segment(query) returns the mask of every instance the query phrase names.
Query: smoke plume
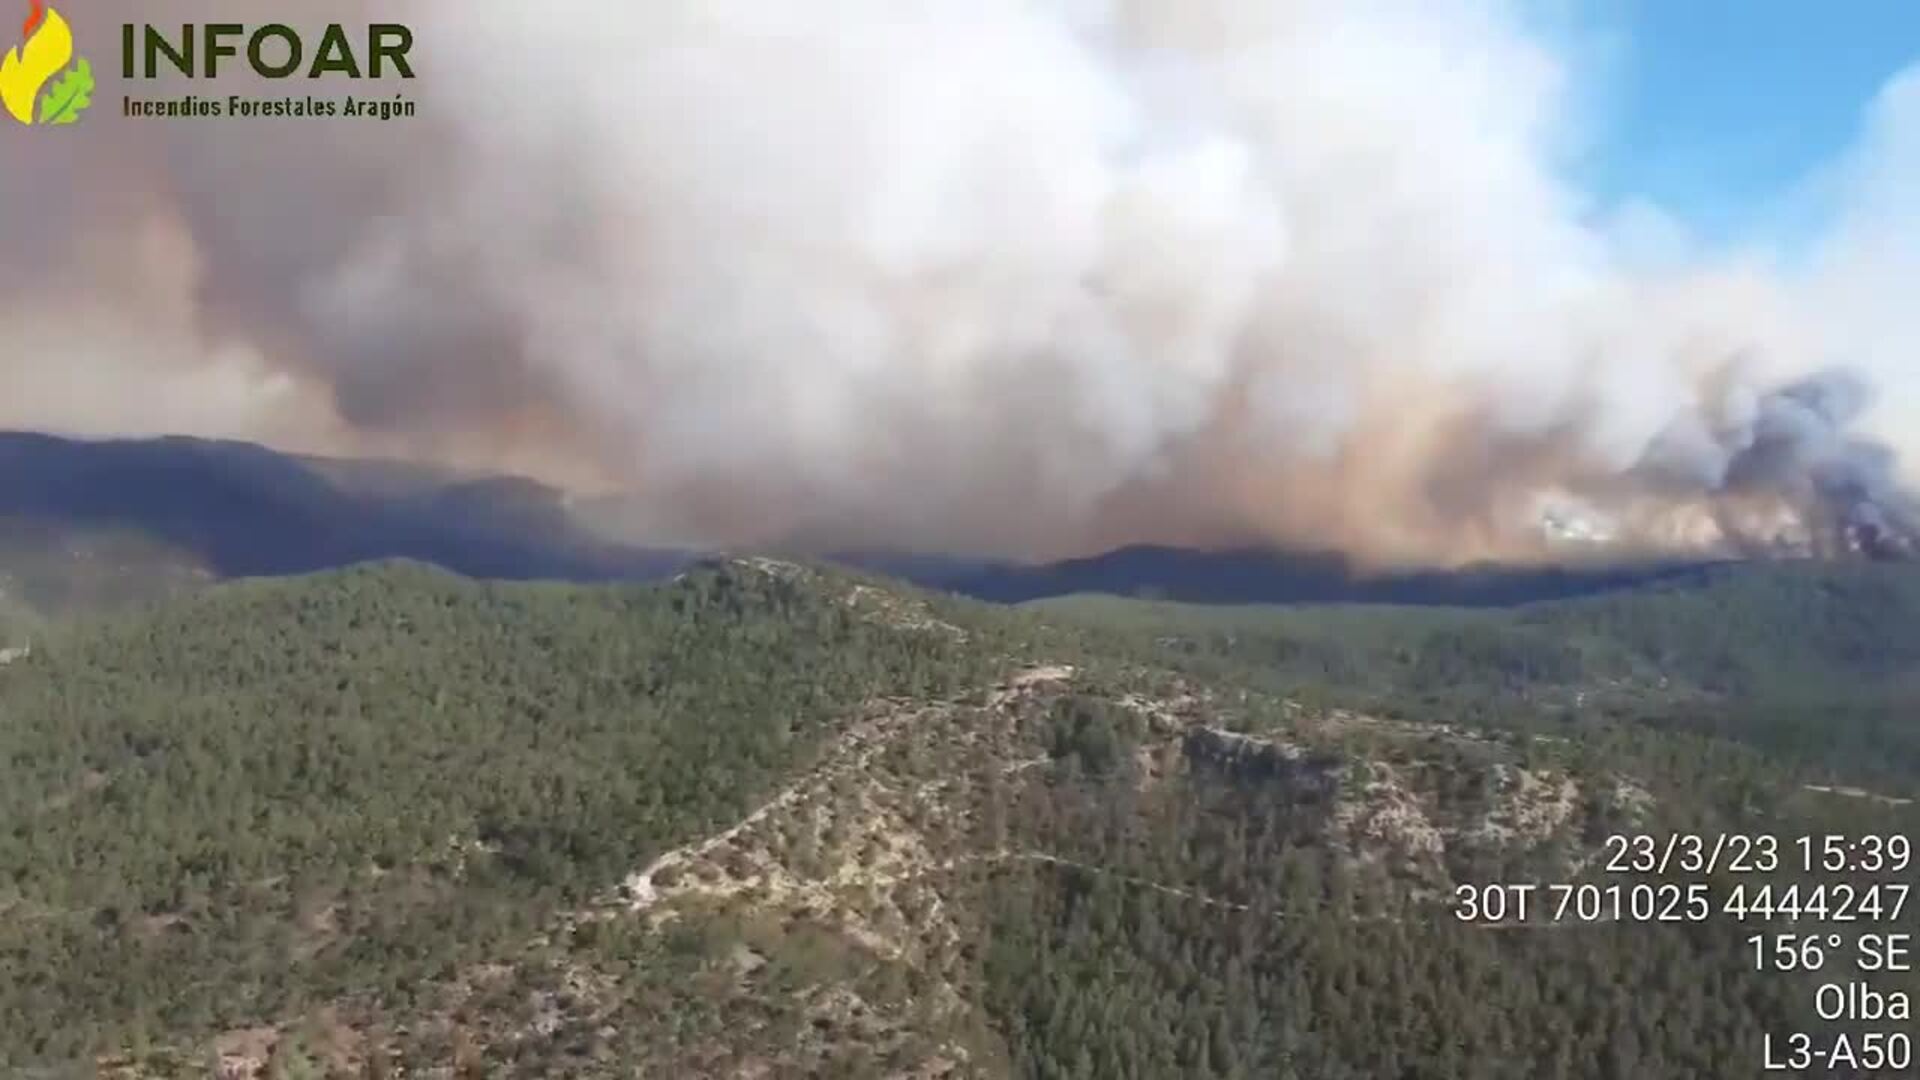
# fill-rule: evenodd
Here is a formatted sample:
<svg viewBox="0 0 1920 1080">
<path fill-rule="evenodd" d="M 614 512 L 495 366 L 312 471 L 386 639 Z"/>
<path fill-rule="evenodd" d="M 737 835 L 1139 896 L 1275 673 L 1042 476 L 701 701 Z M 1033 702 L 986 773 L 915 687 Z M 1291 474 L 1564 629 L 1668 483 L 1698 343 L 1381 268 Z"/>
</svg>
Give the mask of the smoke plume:
<svg viewBox="0 0 1920 1080">
<path fill-rule="evenodd" d="M 244 66 L 214 82 L 118 80 L 119 7 L 75 0 L 61 6 L 101 80 L 92 116 L 58 132 L 9 133 L 0 183 L 1 424 L 102 435 L 168 431 L 244 437 L 298 449 L 399 455 L 526 472 L 617 500 L 625 526 L 640 538 L 1052 555 L 1135 541 L 1327 544 L 1369 560 L 1434 562 L 1538 554 L 1540 499 L 1581 506 L 1643 544 L 1679 542 L 1658 523 L 1684 513 L 1712 523 L 1704 542 L 1765 546 L 1787 521 L 1821 546 L 1897 547 L 1917 530 L 1896 456 L 1920 409 L 1920 317 L 1907 295 L 1920 270 L 1920 68 L 1883 90 L 1860 145 L 1825 178 L 1844 211 L 1807 253 L 1698 254 L 1683 241 L 1646 245 L 1657 210 L 1602 216 L 1561 179 L 1576 101 L 1564 52 L 1497 0 L 696 0 L 279 4 L 274 18 L 305 28 L 378 16 L 413 25 L 415 81 L 360 84 L 258 81 Z M 415 98 L 412 120 L 141 119 L 118 116 L 120 97 L 342 95 Z M 136 17 L 161 25 L 259 16 L 233 0 L 153 0 Z"/>
</svg>

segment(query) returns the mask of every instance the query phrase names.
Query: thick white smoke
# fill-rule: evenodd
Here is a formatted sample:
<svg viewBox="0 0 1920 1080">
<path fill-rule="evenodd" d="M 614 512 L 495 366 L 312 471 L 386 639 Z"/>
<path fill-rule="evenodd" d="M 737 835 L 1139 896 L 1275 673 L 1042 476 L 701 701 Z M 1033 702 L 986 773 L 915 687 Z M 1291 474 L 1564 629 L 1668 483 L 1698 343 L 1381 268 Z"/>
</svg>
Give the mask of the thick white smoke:
<svg viewBox="0 0 1920 1080">
<path fill-rule="evenodd" d="M 1831 493 L 1822 478 L 1864 468 L 1866 500 L 1892 491 L 1894 471 L 1855 439 L 1914 431 L 1916 314 L 1902 292 L 1917 277 L 1920 76 L 1894 83 L 1875 106 L 1869 140 L 1832 178 L 1851 208 L 1806 264 L 1629 260 L 1553 168 L 1566 114 L 1566 66 L 1508 5 L 1490 0 L 675 0 L 514 4 L 416 0 L 379 9 L 414 24 L 418 78 L 419 118 L 395 123 L 90 119 L 49 162 L 0 176 L 7 265 L 40 269 L 0 295 L 14 338 L 0 423 L 85 430 L 186 429 L 321 447 L 455 457 L 619 488 L 639 532 L 720 540 L 1052 553 L 1130 541 L 1270 540 L 1337 545 L 1368 558 L 1432 559 L 1521 554 L 1537 539 L 1527 516 L 1544 489 L 1596 503 L 1768 492 L 1809 508 Z M 1782 451 L 1779 406 L 1838 362 L 1881 395 Z M 209 19 L 210 0 L 164 0 L 138 17 Z M 102 83 L 103 114 L 127 93 L 202 90 Z M 73 22 L 117 46 L 112 13 Z M 340 4 L 275 16 L 351 21 Z M 237 74 L 222 92 L 286 92 Z"/>
</svg>

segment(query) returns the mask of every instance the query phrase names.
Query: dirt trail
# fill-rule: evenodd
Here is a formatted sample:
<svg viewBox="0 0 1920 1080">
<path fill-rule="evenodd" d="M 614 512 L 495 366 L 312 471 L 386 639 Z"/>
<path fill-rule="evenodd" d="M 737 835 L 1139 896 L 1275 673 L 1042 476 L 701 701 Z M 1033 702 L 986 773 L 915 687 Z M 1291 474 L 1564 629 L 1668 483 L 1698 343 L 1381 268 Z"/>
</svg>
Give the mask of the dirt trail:
<svg viewBox="0 0 1920 1080">
<path fill-rule="evenodd" d="M 1816 785 L 1804 785 L 1804 790 L 1846 798 L 1870 800 L 1889 806 L 1903 806 L 1912 804 L 1912 799 L 1884 795 L 1875 793 L 1856 787 Z"/>
</svg>

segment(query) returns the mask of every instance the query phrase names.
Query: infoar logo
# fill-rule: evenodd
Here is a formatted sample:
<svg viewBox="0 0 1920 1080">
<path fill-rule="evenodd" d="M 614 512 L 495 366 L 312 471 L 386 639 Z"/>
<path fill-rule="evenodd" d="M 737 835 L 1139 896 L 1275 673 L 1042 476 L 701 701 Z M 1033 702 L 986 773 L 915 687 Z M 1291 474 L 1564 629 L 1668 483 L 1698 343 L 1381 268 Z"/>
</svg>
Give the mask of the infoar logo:
<svg viewBox="0 0 1920 1080">
<path fill-rule="evenodd" d="M 0 62 L 0 102 L 17 122 L 28 125 L 61 125 L 74 123 L 88 106 L 95 85 L 88 60 L 75 57 L 71 27 L 57 10 L 47 7 L 43 0 L 29 0 L 32 9 L 23 27 L 22 45 L 8 50 Z"/>
</svg>

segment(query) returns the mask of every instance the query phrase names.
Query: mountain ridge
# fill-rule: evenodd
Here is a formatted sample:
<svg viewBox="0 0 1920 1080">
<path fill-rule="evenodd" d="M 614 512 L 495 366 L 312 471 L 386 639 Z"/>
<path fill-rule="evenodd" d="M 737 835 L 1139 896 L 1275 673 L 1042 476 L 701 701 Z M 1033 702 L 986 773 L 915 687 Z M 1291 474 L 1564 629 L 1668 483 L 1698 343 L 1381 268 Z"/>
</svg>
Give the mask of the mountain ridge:
<svg viewBox="0 0 1920 1080">
<path fill-rule="evenodd" d="M 115 532 L 142 535 L 222 578 L 297 574 L 386 558 L 413 558 L 478 578 L 609 580 L 669 574 L 685 562 L 681 555 L 607 543 L 570 524 L 559 491 L 520 478 L 441 475 L 423 469 L 406 478 L 389 471 L 383 483 L 374 474 L 391 464 L 332 461 L 324 465 L 249 443 L 178 438 L 88 441 L 41 434 L 0 432 L 0 528 L 68 529 L 81 534 Z"/>
<path fill-rule="evenodd" d="M 98 546 L 103 535 L 141 540 L 156 578 L 174 581 L 304 573 L 388 558 L 412 558 L 476 578 L 578 581 L 650 580 L 674 574 L 702 553 L 691 549 L 646 547 L 607 539 L 573 516 L 563 492 L 523 477 L 478 474 L 393 461 L 321 458 L 281 453 L 254 443 L 183 438 L 89 441 L 42 434 L 0 432 L 0 536 L 40 537 L 35 572 L 47 578 L 39 593 L 75 597 L 99 592 L 86 579 L 100 570 L 69 558 L 65 580 L 52 557 L 69 533 L 80 547 Z M 1082 557 L 1036 563 L 974 557 L 878 551 L 843 551 L 818 557 L 959 595 L 1008 605 L 1085 593 L 1208 604 L 1388 604 L 1496 608 L 1655 584 L 1696 582 L 1729 560 L 1690 558 L 1602 560 L 1591 556 L 1550 565 L 1488 565 L 1446 569 L 1369 570 L 1336 552 L 1244 547 L 1207 550 L 1137 545 Z M 138 560 L 116 570 L 129 595 L 141 595 Z M 0 544 L 0 574 L 10 556 Z"/>
</svg>

